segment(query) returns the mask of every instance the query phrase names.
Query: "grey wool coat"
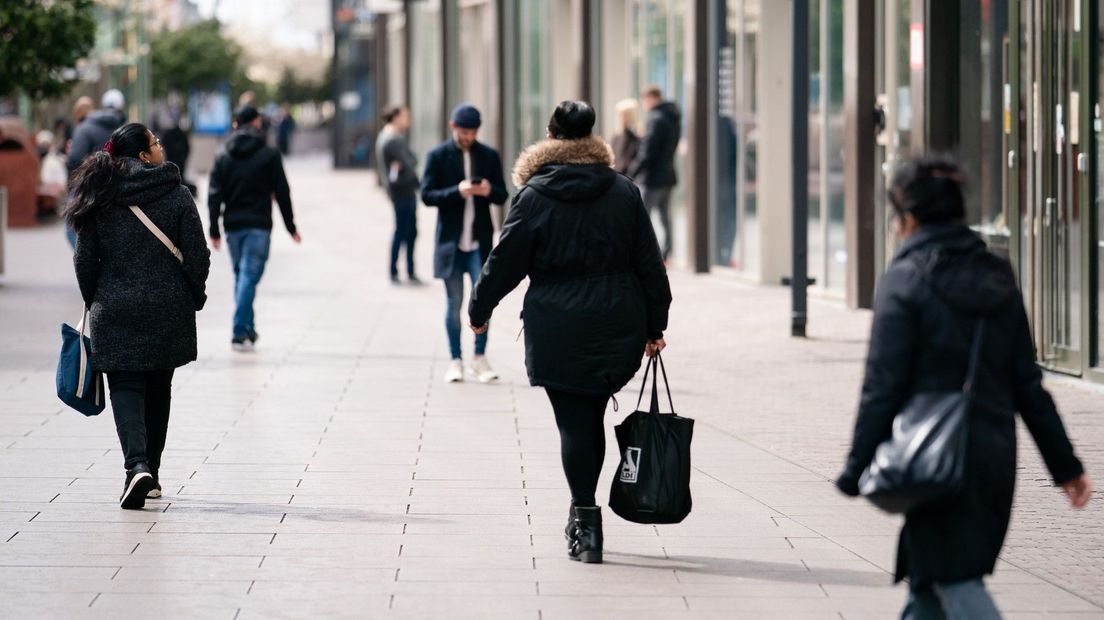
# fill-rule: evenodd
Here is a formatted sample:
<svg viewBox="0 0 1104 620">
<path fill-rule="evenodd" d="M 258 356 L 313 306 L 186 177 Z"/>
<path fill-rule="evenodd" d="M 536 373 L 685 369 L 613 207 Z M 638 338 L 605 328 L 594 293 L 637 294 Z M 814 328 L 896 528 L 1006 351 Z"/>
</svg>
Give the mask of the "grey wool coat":
<svg viewBox="0 0 1104 620">
<path fill-rule="evenodd" d="M 206 302 L 205 286 L 211 260 L 197 208 L 188 190 L 181 183 L 180 171 L 173 164 L 149 165 L 128 157 L 122 162 L 123 174 L 114 191 L 81 222 L 74 262 L 77 278 L 84 302 L 90 310 L 91 365 L 99 371 L 142 371 L 177 368 L 197 359 L 196 314 Z M 185 255 L 181 264 L 129 209 L 129 205 L 139 206 Z"/>
</svg>

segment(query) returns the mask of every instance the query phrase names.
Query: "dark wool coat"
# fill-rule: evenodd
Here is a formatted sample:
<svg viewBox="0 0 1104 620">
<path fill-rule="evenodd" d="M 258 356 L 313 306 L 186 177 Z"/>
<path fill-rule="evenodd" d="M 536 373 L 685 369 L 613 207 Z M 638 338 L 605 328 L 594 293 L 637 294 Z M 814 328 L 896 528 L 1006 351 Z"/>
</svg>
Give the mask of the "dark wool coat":
<svg viewBox="0 0 1104 620">
<path fill-rule="evenodd" d="M 675 186 L 678 180 L 674 161 L 681 135 L 681 114 L 675 102 L 662 102 L 649 111 L 646 120 L 645 131 L 635 159 L 629 168 L 628 175 L 636 182 L 648 188 L 662 188 Z"/>
<path fill-rule="evenodd" d="M 862 396 L 851 449 L 845 470 L 836 483 L 845 493 L 856 495 L 859 475 L 871 463 L 877 445 L 890 436 L 893 419 L 910 395 L 920 391 L 947 391 L 961 389 L 967 372 L 969 350 L 979 318 L 986 322 L 973 406 L 968 426 L 967 487 L 960 497 L 925 507 L 908 515 L 900 537 L 896 579 L 910 578 L 914 589 L 932 584 L 977 578 L 992 572 L 1007 531 L 1012 504 L 1016 464 L 1015 415 L 1018 411 L 1038 446 L 1056 484 L 1067 482 L 1083 473 L 1050 395 L 1043 387 L 1024 306 L 1009 262 L 987 251 L 983 242 L 964 225 L 924 226 L 904 242 L 878 286 Z"/>
<path fill-rule="evenodd" d="M 452 139 L 429 151 L 421 184 L 421 196 L 424 204 L 438 209 L 434 266 L 434 277 L 444 279 L 451 277 L 463 227 L 463 218 L 466 200 L 462 198 L 457 185 L 465 179 L 463 153 Z M 474 197 L 475 216 L 472 231 L 474 240 L 478 242 L 482 261 L 486 261 L 493 244 L 493 226 L 489 208 L 491 204 L 504 204 L 508 198 L 500 156 L 494 149 L 477 141 L 471 148 L 471 174 L 486 179 L 491 187 L 490 197 Z"/>
<path fill-rule="evenodd" d="M 595 137 L 578 140 L 549 140 L 534 145 L 521 154 L 514 169 L 514 184 L 523 188 L 514 199 L 498 246 L 493 250 L 471 297 L 469 312 L 472 325 L 486 325 L 499 301 L 528 276 L 531 281 L 524 302 L 526 365 L 531 384 L 579 394 L 609 396 L 620 390 L 639 369 L 646 339 L 660 337 L 667 324 L 672 292 L 650 219 L 634 183 L 612 170 L 612 154 L 608 146 Z"/>
<path fill-rule="evenodd" d="M 628 174 L 630 167 L 638 155 L 641 139 L 632 129 L 626 128 L 612 138 L 611 145 L 614 155 L 614 169 L 618 172 L 624 174 Z"/>
<path fill-rule="evenodd" d="M 205 286 L 211 260 L 197 208 L 188 190 L 182 185 L 179 171 L 174 164 L 148 165 L 126 157 L 124 174 L 112 201 L 97 205 L 81 224 L 74 261 L 79 286 L 86 305 L 91 309 L 91 365 L 99 371 L 141 371 L 178 368 L 197 358 L 196 313 L 206 302 Z M 138 205 L 184 254 L 183 265 L 138 219 L 128 205 Z"/>
</svg>

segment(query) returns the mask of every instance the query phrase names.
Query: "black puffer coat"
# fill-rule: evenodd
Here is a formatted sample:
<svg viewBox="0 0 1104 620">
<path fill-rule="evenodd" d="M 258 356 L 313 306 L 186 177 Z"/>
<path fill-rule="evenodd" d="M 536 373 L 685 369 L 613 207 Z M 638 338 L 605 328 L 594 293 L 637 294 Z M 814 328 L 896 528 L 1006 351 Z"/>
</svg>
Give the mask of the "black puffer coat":
<svg viewBox="0 0 1104 620">
<path fill-rule="evenodd" d="M 111 202 L 97 205 L 81 224 L 74 261 L 79 286 L 86 305 L 91 309 L 92 366 L 99 371 L 127 370 L 140 371 L 177 368 L 197 358 L 196 313 L 206 302 L 205 286 L 211 259 L 196 206 L 174 164 L 146 165 L 135 159 L 124 159 L 124 175 Z M 185 259 L 182 265 L 128 208 L 136 204 L 182 251 Z"/>
<path fill-rule="evenodd" d="M 633 163 L 629 166 L 628 174 L 634 181 L 648 188 L 662 188 L 675 186 L 678 181 L 674 162 L 681 134 L 681 114 L 675 102 L 665 101 L 654 107 L 647 115 L 645 131 Z"/>
<path fill-rule="evenodd" d="M 531 282 L 524 302 L 524 314 L 527 368 L 531 384 L 581 394 L 610 396 L 622 388 L 639 369 L 646 339 L 660 337 L 667 324 L 671 292 L 655 234 L 637 189 L 630 180 L 612 170 L 611 149 L 596 137 L 577 140 L 548 140 L 523 151 L 514 169 L 514 184 L 523 188 L 514 199 L 498 246 L 493 250 L 472 295 L 469 312 L 472 325 L 485 325 L 500 300 L 528 276 Z"/>
<path fill-rule="evenodd" d="M 837 484 L 846 494 L 857 495 L 857 480 L 872 458 L 878 444 L 890 436 L 893 419 L 911 393 L 960 389 L 965 378 L 973 332 L 980 318 L 986 322 L 973 408 L 968 428 L 967 489 L 958 498 L 909 513 L 899 541 L 897 579 L 910 578 L 914 589 L 933 583 L 977 578 L 992 572 L 1005 538 L 1012 506 L 1016 461 L 1015 412 L 1019 412 L 1039 448 L 1056 483 L 1064 483 L 1083 473 L 1051 397 L 1043 387 L 1024 307 L 1009 262 L 987 251 L 982 241 L 965 226 L 925 226 L 904 242 L 878 287 L 866 371 L 852 448 Z"/>
</svg>

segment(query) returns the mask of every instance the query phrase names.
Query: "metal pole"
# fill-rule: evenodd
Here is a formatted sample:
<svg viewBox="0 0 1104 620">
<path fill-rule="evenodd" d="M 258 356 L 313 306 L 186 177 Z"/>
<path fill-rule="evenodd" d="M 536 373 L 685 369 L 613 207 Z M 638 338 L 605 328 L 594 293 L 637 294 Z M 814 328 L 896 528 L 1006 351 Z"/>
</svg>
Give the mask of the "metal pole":
<svg viewBox="0 0 1104 620">
<path fill-rule="evenodd" d="M 805 337 L 807 320 L 808 250 L 808 138 L 809 82 L 808 34 L 809 24 L 809 0 L 792 0 L 792 85 L 791 120 L 792 126 L 791 163 L 792 219 L 792 273 L 791 277 L 792 311 L 791 334 L 796 337 Z"/>
</svg>

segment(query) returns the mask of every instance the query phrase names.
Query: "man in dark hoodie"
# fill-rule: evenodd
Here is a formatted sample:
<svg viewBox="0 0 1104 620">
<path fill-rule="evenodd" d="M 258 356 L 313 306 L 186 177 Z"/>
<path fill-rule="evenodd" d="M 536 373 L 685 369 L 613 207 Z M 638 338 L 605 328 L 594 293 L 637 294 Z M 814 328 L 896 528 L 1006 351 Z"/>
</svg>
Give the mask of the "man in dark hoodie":
<svg viewBox="0 0 1104 620">
<path fill-rule="evenodd" d="M 671 194 L 677 182 L 674 160 L 681 134 L 681 116 L 677 105 L 670 101 L 664 101 L 661 89 L 652 85 L 642 93 L 643 106 L 648 111 L 644 136 L 635 160 L 628 170 L 628 176 L 643 187 L 643 200 L 649 211 L 657 209 L 664 232 L 663 253 L 664 261 L 668 258 L 671 250 L 672 236 L 669 207 Z"/>
<path fill-rule="evenodd" d="M 235 275 L 236 310 L 233 319 L 232 348 L 236 351 L 252 351 L 258 338 L 254 323 L 253 300 L 268 258 L 272 225 L 272 200 L 274 196 L 280 209 L 285 226 L 296 244 L 302 241 L 294 222 L 289 187 L 279 152 L 267 145 L 262 130 L 262 118 L 256 108 L 246 105 L 236 110 L 234 125 L 235 131 L 215 160 L 209 182 L 208 205 L 210 212 L 210 235 L 212 246 L 217 250 L 221 249 L 220 217 L 222 218 Z"/>
<path fill-rule="evenodd" d="M 104 92 L 101 101 L 101 109 L 89 113 L 77 126 L 74 132 L 67 159 L 67 166 L 71 176 L 80 166 L 86 156 L 95 151 L 101 150 L 114 131 L 125 123 L 126 119 L 122 111 L 125 106 L 125 99 L 123 93 L 115 88 Z"/>
</svg>

